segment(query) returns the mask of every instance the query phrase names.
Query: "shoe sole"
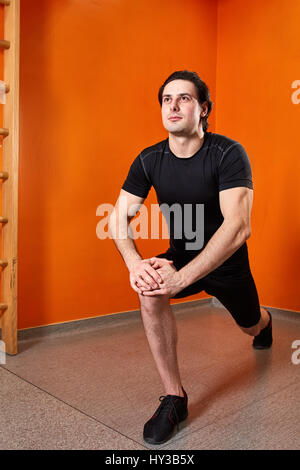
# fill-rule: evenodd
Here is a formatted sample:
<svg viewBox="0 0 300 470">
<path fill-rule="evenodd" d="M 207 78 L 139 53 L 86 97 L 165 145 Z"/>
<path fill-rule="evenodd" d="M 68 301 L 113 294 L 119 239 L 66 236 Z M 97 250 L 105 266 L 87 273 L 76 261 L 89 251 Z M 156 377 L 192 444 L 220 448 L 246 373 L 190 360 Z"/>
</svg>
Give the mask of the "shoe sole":
<svg viewBox="0 0 300 470">
<path fill-rule="evenodd" d="M 258 346 L 253 345 L 253 348 L 259 350 L 267 349 L 271 348 L 272 344 L 266 346 L 262 346 L 256 345 Z"/>
<path fill-rule="evenodd" d="M 175 426 L 171 433 L 163 440 L 158 442 L 151 438 L 147 438 L 143 437 L 144 441 L 149 444 L 154 445 L 159 445 L 164 443 L 171 439 L 173 436 L 177 431 L 177 429 L 176 424 Z M 178 432 L 182 429 L 184 422 L 187 419 L 188 415 L 188 411 L 183 419 L 179 421 L 178 426 Z"/>
</svg>

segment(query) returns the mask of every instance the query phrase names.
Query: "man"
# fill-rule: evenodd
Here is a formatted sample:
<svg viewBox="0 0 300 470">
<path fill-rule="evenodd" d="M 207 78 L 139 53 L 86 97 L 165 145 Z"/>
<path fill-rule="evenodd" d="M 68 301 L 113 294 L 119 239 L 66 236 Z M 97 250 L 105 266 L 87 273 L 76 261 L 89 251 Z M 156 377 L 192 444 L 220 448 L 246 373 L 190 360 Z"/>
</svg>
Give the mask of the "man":
<svg viewBox="0 0 300 470">
<path fill-rule="evenodd" d="M 146 422 L 143 435 L 145 442 L 152 444 L 161 444 L 169 439 L 179 422 L 188 416 L 188 398 L 180 379 L 177 357 L 177 328 L 170 305 L 170 298 L 183 298 L 203 290 L 218 299 L 227 309 L 243 332 L 254 337 L 253 346 L 258 349 L 270 348 L 272 341 L 272 321 L 270 313 L 260 306 L 255 284 L 250 269 L 246 240 L 251 236 L 250 220 L 253 194 L 253 186 L 249 159 L 241 144 L 225 136 L 207 131 L 207 120 L 212 108 L 208 87 L 195 72 L 177 71 L 169 76 L 159 90 L 163 126 L 168 132 L 168 138 L 143 150 L 133 162 L 123 185 L 110 222 L 110 231 L 115 239 L 111 221 L 118 222 L 122 234 L 128 234 L 128 226 L 133 215 L 129 208 L 141 206 L 153 184 L 160 207 L 176 204 L 182 209 L 181 220 L 196 228 L 194 245 L 185 233 L 178 237 L 178 217 L 168 220 L 170 247 L 166 252 L 149 259 L 143 259 L 131 238 L 116 239 L 115 243 L 129 270 L 131 287 L 138 293 L 142 318 L 146 336 L 166 393 L 160 399 L 161 403 L 151 419 Z M 201 205 L 204 209 L 204 227 L 197 225 L 197 211 Z M 126 200 L 125 210 L 117 215 L 121 195 Z M 197 242 L 197 236 L 203 228 L 204 232 L 202 247 Z"/>
</svg>

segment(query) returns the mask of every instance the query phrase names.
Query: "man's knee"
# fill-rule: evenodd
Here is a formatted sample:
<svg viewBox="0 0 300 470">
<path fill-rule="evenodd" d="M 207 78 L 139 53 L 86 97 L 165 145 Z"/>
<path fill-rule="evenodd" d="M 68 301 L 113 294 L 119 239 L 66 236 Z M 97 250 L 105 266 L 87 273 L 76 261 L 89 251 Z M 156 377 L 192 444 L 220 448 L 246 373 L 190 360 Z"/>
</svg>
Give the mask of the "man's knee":
<svg viewBox="0 0 300 470">
<path fill-rule="evenodd" d="M 138 293 L 141 309 L 150 313 L 159 309 L 160 309 L 169 304 L 169 297 L 166 295 L 146 296 L 143 295 Z"/>
</svg>

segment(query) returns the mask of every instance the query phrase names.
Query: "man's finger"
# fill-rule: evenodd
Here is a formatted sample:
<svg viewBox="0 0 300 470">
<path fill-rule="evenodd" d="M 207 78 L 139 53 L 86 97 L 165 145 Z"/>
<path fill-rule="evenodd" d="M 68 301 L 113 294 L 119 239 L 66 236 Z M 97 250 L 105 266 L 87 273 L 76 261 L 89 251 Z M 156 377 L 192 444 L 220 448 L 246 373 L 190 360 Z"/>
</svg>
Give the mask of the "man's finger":
<svg viewBox="0 0 300 470">
<path fill-rule="evenodd" d="M 163 289 L 157 289 L 155 290 L 149 291 L 145 291 L 144 290 L 143 295 L 147 296 L 164 295 L 168 293 Z"/>
<path fill-rule="evenodd" d="M 149 276 L 148 279 L 143 277 L 142 273 L 141 275 L 138 275 L 136 280 L 135 283 L 137 283 L 138 282 L 142 288 L 147 288 L 152 287 L 149 284 L 148 280 L 149 278 L 151 282 L 151 278 Z"/>
<path fill-rule="evenodd" d="M 157 272 L 152 266 L 148 265 L 149 266 L 145 267 L 146 272 L 152 277 L 157 284 L 159 284 L 160 281 L 161 283 L 161 277 Z"/>
<path fill-rule="evenodd" d="M 165 258 L 161 258 L 153 257 L 149 259 L 150 263 L 154 262 L 158 262 L 162 260 L 167 261 L 170 263 L 173 263 L 173 260 L 169 260 Z"/>
<path fill-rule="evenodd" d="M 160 265 L 158 261 L 154 261 L 152 265 L 153 268 L 156 269 L 160 266 Z"/>
<path fill-rule="evenodd" d="M 138 294 L 142 294 L 142 292 L 135 284 L 131 284 L 131 286 L 135 292 L 140 293 Z"/>
<path fill-rule="evenodd" d="M 156 288 L 152 288 L 152 287 L 148 285 L 144 286 L 142 286 L 137 283 L 136 284 L 137 286 L 142 292 L 147 291 L 151 291 L 155 289 L 158 289 Z M 160 291 L 160 288 L 159 289 Z"/>
</svg>

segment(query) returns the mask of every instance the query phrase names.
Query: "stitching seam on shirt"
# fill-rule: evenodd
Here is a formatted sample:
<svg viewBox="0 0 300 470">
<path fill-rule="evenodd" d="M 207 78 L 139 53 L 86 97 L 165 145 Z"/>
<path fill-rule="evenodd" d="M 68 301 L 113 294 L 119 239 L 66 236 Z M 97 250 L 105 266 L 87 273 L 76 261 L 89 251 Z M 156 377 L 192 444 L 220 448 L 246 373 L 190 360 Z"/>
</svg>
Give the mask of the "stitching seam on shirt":
<svg viewBox="0 0 300 470">
<path fill-rule="evenodd" d="M 223 151 L 223 148 L 217 144 L 211 144 L 204 147 L 201 147 L 200 150 L 204 150 L 210 147 L 216 147 L 220 150 Z M 165 152 L 164 153 L 169 154 L 171 153 L 167 151 L 163 151 Z M 233 145 L 239 144 L 237 143 L 232 145 L 231 145 L 230 149 Z M 229 149 L 226 149 L 225 152 L 226 153 Z M 176 157 L 179 158 L 181 157 Z M 189 156 L 188 158 L 190 158 Z"/>
<path fill-rule="evenodd" d="M 155 150 L 150 152 L 143 156 L 142 156 L 140 152 L 141 160 L 143 160 L 147 157 L 153 153 L 165 153 L 169 154 L 171 152 L 167 151 L 163 150 L 165 149 L 161 149 L 159 150 Z M 217 146 L 220 150 L 224 150 L 217 144 L 211 144 L 211 146 Z M 200 150 L 204 150 L 208 148 L 210 146 L 208 145 L 204 146 L 206 147 L 201 147 Z"/>
<path fill-rule="evenodd" d="M 251 182 L 252 184 L 252 180 L 251 180 L 248 178 L 237 178 L 239 179 L 230 180 L 232 181 L 222 183 L 220 184 L 221 186 L 226 184 L 230 184 L 234 182 L 247 181 Z"/>
<path fill-rule="evenodd" d="M 221 159 L 218 166 L 219 168 L 222 162 L 224 157 L 229 150 L 236 145 L 241 145 L 239 144 L 241 143 L 237 142 L 233 144 L 227 149 L 225 151 L 222 155 Z"/>
<path fill-rule="evenodd" d="M 158 150 L 153 150 L 155 151 L 152 151 L 143 156 L 142 159 L 146 158 L 148 156 L 153 153 L 156 153 L 157 151 Z"/>
<path fill-rule="evenodd" d="M 208 148 L 210 146 L 204 146 L 206 147 L 202 147 L 198 150 L 204 150 Z M 178 157 L 175 155 L 176 158 L 183 159 L 184 161 L 185 157 Z M 170 154 L 170 152 L 168 151 L 164 151 L 165 154 Z M 188 159 L 192 157 L 195 155 L 197 154 L 194 154 L 193 156 L 189 157 L 186 158 Z M 218 144 L 214 144 L 214 146 L 216 145 Z M 172 153 L 174 156 L 173 152 Z"/>
<path fill-rule="evenodd" d="M 223 183 L 218 186 L 219 190 L 226 189 L 230 189 L 225 187 L 232 184 L 237 184 L 237 183 L 242 185 L 243 187 L 243 183 L 245 184 L 246 182 L 250 184 L 251 188 L 249 188 L 249 186 L 246 187 L 250 189 L 253 189 L 254 186 L 252 181 L 249 179 L 245 178 L 243 179 L 233 180 L 229 182 L 225 183 Z M 231 186 L 234 187 L 236 186 Z"/>
<path fill-rule="evenodd" d="M 142 165 L 146 178 L 148 181 L 151 186 L 152 184 L 146 170 L 142 155 L 141 154 L 140 152 L 140 158 Z"/>
</svg>

